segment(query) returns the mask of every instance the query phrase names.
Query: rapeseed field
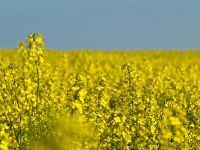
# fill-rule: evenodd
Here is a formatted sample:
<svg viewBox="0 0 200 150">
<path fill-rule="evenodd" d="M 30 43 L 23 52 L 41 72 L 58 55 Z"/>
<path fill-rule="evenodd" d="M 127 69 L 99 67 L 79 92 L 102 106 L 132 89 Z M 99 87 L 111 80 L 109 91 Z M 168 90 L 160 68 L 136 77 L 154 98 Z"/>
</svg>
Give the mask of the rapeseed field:
<svg viewBox="0 0 200 150">
<path fill-rule="evenodd" d="M 200 51 L 195 51 L 191 49 L 185 51 L 169 50 L 155 50 L 117 51 L 119 50 L 108 51 L 84 49 L 67 51 L 48 49 L 44 49 L 43 36 L 39 33 L 30 33 L 25 41 L 19 41 L 17 49 L 0 49 L 0 149 L 3 150 L 158 150 L 196 150 L 200 149 L 200 58 Z"/>
</svg>

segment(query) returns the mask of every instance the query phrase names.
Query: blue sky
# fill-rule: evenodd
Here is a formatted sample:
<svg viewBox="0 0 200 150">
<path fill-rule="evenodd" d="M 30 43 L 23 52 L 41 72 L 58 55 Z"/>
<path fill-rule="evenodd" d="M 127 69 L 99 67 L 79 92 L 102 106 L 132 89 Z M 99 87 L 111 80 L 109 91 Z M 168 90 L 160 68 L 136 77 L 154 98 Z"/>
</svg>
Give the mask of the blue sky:
<svg viewBox="0 0 200 150">
<path fill-rule="evenodd" d="M 27 35 L 31 32 L 40 32 L 44 37 L 44 42 L 46 43 L 46 47 L 50 47 L 54 49 L 58 49 L 62 50 L 87 48 L 108 50 L 113 49 L 144 49 L 186 49 L 191 48 L 196 49 L 200 49 L 200 0 L 123 0 L 68 0 L 62 0 L 58 1 L 48 0 L 42 0 L 28 1 L 22 0 L 12 1 L 0 0 L 0 47 L 4 48 L 9 47 L 16 48 L 18 41 L 26 39 Z"/>
</svg>

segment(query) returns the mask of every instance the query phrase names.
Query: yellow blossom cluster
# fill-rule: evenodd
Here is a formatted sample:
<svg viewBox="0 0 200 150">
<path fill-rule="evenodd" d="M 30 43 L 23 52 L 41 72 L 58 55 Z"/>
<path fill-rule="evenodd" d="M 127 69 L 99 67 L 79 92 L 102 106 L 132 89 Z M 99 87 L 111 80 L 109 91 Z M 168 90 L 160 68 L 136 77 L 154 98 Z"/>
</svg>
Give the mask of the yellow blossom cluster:
<svg viewBox="0 0 200 150">
<path fill-rule="evenodd" d="M 17 150 L 42 149 L 73 150 L 151 150 L 181 149 L 185 150 L 194 149 L 199 149 L 200 145 L 200 134 L 199 130 L 200 126 L 200 77 L 199 79 L 200 71 L 200 51 L 195 51 L 191 49 L 184 51 L 179 51 L 173 50 L 167 51 L 163 50 L 111 51 L 93 50 L 87 49 L 63 51 L 48 49 L 44 49 L 43 36 L 39 33 L 30 33 L 25 41 L 18 42 L 18 46 L 16 50 L 9 49 L 0 49 L 0 150 L 16 149 Z"/>
</svg>

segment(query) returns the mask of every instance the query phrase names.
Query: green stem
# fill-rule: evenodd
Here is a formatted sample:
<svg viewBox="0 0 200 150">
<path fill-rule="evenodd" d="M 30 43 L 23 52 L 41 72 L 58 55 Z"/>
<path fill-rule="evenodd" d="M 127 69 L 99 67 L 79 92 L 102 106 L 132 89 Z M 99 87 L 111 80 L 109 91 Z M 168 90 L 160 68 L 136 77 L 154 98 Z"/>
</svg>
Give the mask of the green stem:
<svg viewBox="0 0 200 150">
<path fill-rule="evenodd" d="M 113 144 L 114 132 L 113 134 L 114 130 L 114 127 L 112 127 L 112 131 L 111 144 L 111 149 L 113 149 Z"/>
<path fill-rule="evenodd" d="M 131 83 L 131 75 L 130 74 L 131 72 L 130 71 L 128 72 L 129 78 L 129 89 L 131 98 L 132 112 L 132 116 L 134 116 L 134 97 L 132 92 L 133 92 L 131 85 L 132 81 Z"/>
<path fill-rule="evenodd" d="M 19 144 L 19 149 L 22 150 L 22 130 L 20 126 L 20 137 L 19 141 L 20 139 Z M 20 120 L 21 122 L 21 119 Z"/>
<path fill-rule="evenodd" d="M 98 144 L 97 150 L 101 149 L 100 148 L 101 143 L 102 143 L 104 135 L 111 126 L 112 125 L 112 121 L 111 121 L 107 128 L 100 136 L 100 140 Z"/>
<path fill-rule="evenodd" d="M 38 109 L 38 104 L 40 93 L 39 89 L 40 91 L 40 79 L 39 72 L 38 63 L 36 60 L 36 64 L 37 78 L 37 90 L 36 97 L 37 95 L 36 102 L 36 110 L 38 114 L 39 112 L 39 114 L 38 118 L 40 131 L 41 138 L 42 140 L 43 136 L 42 133 L 43 135 L 42 123 L 40 119 L 40 113 Z"/>
<path fill-rule="evenodd" d="M 38 62 L 36 62 L 36 66 L 37 78 L 37 90 L 36 97 L 37 95 L 36 102 L 36 111 L 38 111 L 38 102 L 39 96 L 40 92 L 39 94 L 40 82 L 39 71 L 38 66 Z"/>
</svg>

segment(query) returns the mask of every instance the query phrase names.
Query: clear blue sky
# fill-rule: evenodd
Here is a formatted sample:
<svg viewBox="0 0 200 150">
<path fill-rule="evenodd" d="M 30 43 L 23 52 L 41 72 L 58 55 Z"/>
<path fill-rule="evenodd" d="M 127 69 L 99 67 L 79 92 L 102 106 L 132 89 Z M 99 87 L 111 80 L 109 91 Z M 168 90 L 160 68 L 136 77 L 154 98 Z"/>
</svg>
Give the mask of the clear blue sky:
<svg viewBox="0 0 200 150">
<path fill-rule="evenodd" d="M 93 49 L 136 49 L 140 48 L 145 49 L 170 49 L 174 48 L 179 49 L 186 49 L 191 48 L 196 49 L 200 49 L 200 0 L 116 0 L 60 0 L 56 1 L 50 0 L 36 0 L 32 1 L 20 0 L 0 0 L 0 47 L 4 48 L 9 47 L 16 48 L 18 41 L 26 39 L 27 35 L 31 32 L 40 32 L 44 37 L 44 42 L 46 43 L 46 47 L 65 50 L 85 47 Z"/>
</svg>

